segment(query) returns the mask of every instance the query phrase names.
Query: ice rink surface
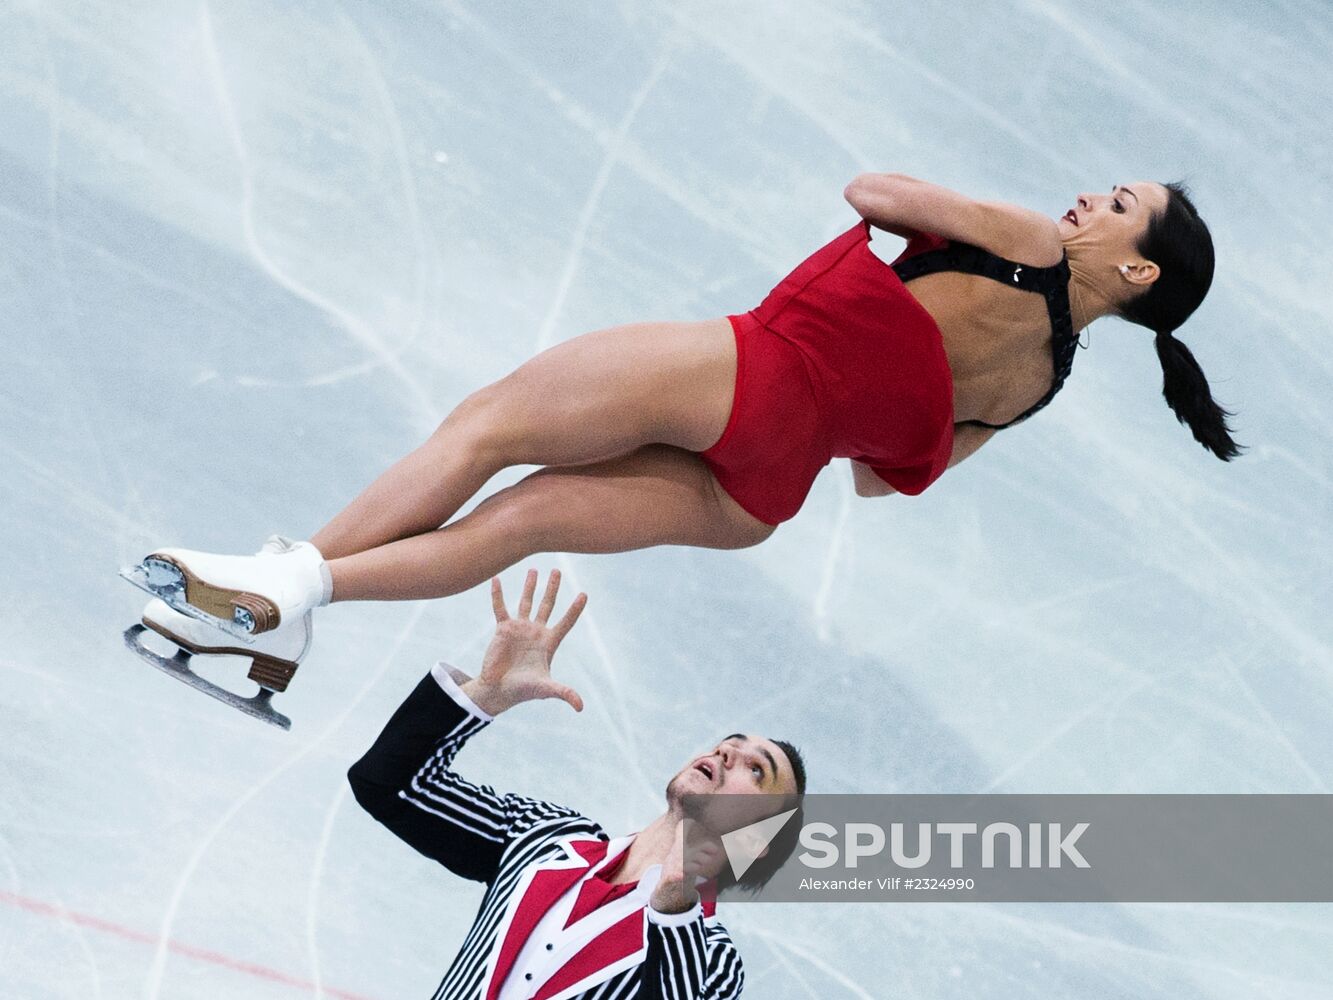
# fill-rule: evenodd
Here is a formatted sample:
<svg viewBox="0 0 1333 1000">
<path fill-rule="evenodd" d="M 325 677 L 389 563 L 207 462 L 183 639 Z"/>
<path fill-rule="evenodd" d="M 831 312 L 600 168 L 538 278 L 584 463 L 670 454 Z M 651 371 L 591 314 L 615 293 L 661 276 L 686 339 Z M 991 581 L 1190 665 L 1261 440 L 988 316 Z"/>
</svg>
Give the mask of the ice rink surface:
<svg viewBox="0 0 1333 1000">
<path fill-rule="evenodd" d="M 458 759 L 467 776 L 577 806 L 620 833 L 654 816 L 667 775 L 723 733 L 745 728 L 804 746 L 816 792 L 1329 792 L 1333 763 L 1330 319 L 1333 8 L 1322 2 L 886 4 L 867 0 L 639 3 L 86 3 L 14 0 L 0 7 L 0 472 L 4 644 L 0 662 L 0 997 L 21 998 L 427 997 L 468 927 L 479 893 L 393 840 L 352 801 L 343 774 L 436 658 L 474 670 L 488 635 L 488 599 L 480 590 L 436 603 L 337 605 L 319 617 L 315 651 L 279 707 L 295 719 L 290 735 L 262 726 L 152 671 L 120 645 L 143 602 L 114 572 L 158 544 L 250 552 L 272 531 L 306 538 L 467 394 L 547 346 L 587 330 L 636 320 L 705 318 L 750 308 L 786 270 L 854 219 L 840 192 L 858 171 L 891 169 L 1060 215 L 1081 191 L 1186 175 L 1219 248 L 1215 289 L 1183 332 L 1250 450 L 1230 467 L 1201 451 L 1163 405 L 1150 334 L 1110 319 L 1098 321 L 1059 400 L 916 498 L 856 499 L 844 462 L 824 472 L 801 514 L 759 548 L 731 553 L 662 549 L 615 557 L 545 557 L 591 594 L 590 609 L 556 663 L 589 703 L 583 716 L 550 702 L 505 715 Z M 1333 906 L 738 905 L 720 914 L 742 950 L 751 998 L 1310 998 L 1333 996 Z"/>
</svg>

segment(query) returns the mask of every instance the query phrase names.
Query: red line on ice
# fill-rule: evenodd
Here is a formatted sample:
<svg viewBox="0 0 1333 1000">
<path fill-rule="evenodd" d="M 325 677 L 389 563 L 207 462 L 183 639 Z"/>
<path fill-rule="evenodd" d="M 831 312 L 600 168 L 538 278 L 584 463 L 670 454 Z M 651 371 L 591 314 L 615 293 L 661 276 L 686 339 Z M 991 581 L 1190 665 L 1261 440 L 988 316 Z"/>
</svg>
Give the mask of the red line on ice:
<svg viewBox="0 0 1333 1000">
<path fill-rule="evenodd" d="M 36 899 L 0 890 L 0 901 L 33 914 L 56 919 L 64 922 L 110 934 L 123 939 L 149 945 L 156 945 L 159 938 L 155 935 L 133 929 L 92 915 L 80 913 Z M 168 939 L 165 945 L 168 951 L 201 962 L 218 966 L 246 975 L 310 992 L 316 992 L 316 984 L 258 964 L 248 962 L 217 952 Z M 365 996 L 329 987 L 319 987 L 323 993 L 339 1000 L 370 1000 Z"/>
</svg>

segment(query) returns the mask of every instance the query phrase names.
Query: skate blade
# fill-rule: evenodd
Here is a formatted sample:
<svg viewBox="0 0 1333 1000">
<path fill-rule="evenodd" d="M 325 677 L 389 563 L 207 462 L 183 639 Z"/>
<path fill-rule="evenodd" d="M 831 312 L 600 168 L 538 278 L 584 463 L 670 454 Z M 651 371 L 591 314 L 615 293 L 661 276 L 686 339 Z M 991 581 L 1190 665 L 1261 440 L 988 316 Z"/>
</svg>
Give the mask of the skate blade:
<svg viewBox="0 0 1333 1000">
<path fill-rule="evenodd" d="M 257 638 L 232 621 L 220 618 L 199 609 L 187 601 L 183 576 L 173 568 L 163 568 L 157 564 L 149 566 L 146 561 L 137 565 L 121 568 L 118 575 L 140 589 L 162 600 L 176 611 L 208 624 L 248 644 L 254 644 Z"/>
<path fill-rule="evenodd" d="M 142 641 L 142 637 L 148 630 L 144 625 L 133 625 L 124 632 L 125 644 L 140 657 L 163 672 L 218 700 L 231 706 L 248 715 L 288 731 L 292 720 L 271 708 L 272 691 L 260 687 L 257 694 L 247 698 L 214 684 L 195 673 L 189 667 L 190 653 L 180 648 L 173 657 L 165 657 L 148 648 Z"/>
</svg>

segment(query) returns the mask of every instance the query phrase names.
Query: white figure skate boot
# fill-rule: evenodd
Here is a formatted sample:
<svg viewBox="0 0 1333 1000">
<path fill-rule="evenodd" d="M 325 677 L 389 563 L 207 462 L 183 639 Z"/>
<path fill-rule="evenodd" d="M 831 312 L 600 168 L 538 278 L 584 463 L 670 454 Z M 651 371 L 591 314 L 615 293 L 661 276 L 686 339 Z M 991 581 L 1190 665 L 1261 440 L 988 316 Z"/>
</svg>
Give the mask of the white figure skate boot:
<svg viewBox="0 0 1333 1000">
<path fill-rule="evenodd" d="M 148 555 L 140 564 L 122 571 L 122 576 L 179 611 L 251 643 L 264 634 L 281 628 L 284 622 L 299 622 L 313 608 L 329 603 L 333 586 L 328 566 L 314 545 L 273 536 L 255 556 L 230 556 L 173 548 L 160 549 Z"/>
<path fill-rule="evenodd" d="M 271 695 L 284 691 L 300 662 L 308 652 L 312 641 L 311 613 L 307 611 L 300 619 L 290 619 L 278 628 L 262 635 L 245 647 L 210 625 L 176 611 L 160 599 L 155 598 L 144 608 L 141 625 L 132 626 L 125 634 L 126 643 L 143 659 L 179 680 L 250 715 L 285 729 L 290 729 L 290 719 L 271 708 Z M 192 659 L 198 655 L 234 655 L 250 658 L 251 665 L 248 676 L 261 686 L 254 696 L 245 697 L 202 678 L 192 670 Z M 149 629 L 174 643 L 178 648 L 174 656 L 168 658 L 157 653 L 144 644 L 143 637 Z"/>
</svg>

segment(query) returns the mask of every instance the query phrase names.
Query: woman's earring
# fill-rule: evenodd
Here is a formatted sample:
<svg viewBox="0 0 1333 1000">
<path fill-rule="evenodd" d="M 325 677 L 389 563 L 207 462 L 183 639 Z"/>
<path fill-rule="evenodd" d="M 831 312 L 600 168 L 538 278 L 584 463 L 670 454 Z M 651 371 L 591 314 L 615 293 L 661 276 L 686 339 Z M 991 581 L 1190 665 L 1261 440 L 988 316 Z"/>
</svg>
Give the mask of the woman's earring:
<svg viewBox="0 0 1333 1000">
<path fill-rule="evenodd" d="M 1119 265 L 1119 270 L 1121 274 L 1127 275 L 1130 267 L 1126 264 Z"/>
</svg>

